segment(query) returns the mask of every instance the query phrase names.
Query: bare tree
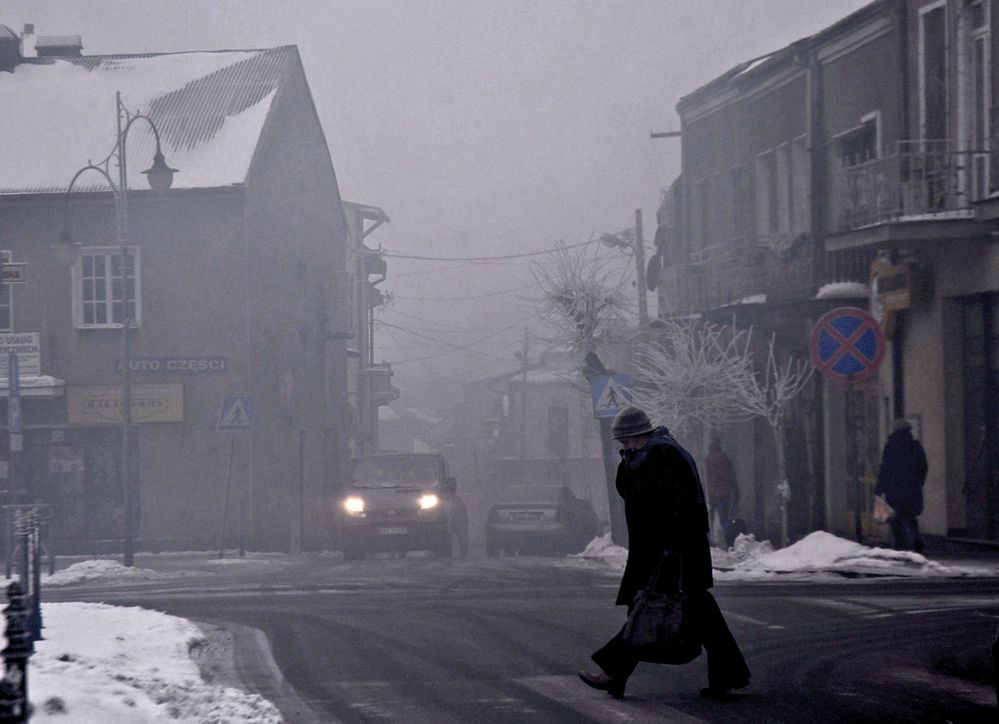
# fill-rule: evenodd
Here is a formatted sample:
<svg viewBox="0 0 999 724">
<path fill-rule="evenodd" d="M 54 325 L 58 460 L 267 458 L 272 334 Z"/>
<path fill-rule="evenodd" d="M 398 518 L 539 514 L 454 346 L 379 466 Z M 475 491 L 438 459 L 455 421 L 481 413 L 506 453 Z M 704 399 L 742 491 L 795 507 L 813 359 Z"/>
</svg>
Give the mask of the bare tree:
<svg viewBox="0 0 999 724">
<path fill-rule="evenodd" d="M 587 245 L 571 251 L 563 242 L 559 242 L 554 253 L 543 263 L 535 263 L 531 270 L 541 292 L 538 308 L 542 319 L 555 335 L 553 342 L 566 347 L 582 358 L 611 336 L 615 329 L 624 321 L 627 304 L 623 281 L 618 270 L 609 269 Z"/>
<path fill-rule="evenodd" d="M 661 340 L 641 345 L 635 357 L 636 381 L 634 396 L 636 403 L 661 419 L 668 420 L 671 427 L 679 431 L 692 434 L 697 428 L 710 429 L 725 423 L 748 419 L 757 413 L 748 409 L 744 401 L 748 381 L 753 375 L 749 349 L 750 331 L 736 331 L 732 326 L 714 324 L 698 320 L 667 319 L 661 322 Z"/>
<path fill-rule="evenodd" d="M 790 356 L 781 365 L 775 347 L 776 335 L 771 335 L 763 374 L 740 375 L 734 380 L 740 392 L 739 405 L 745 412 L 763 418 L 771 429 L 774 439 L 777 455 L 778 476 L 777 493 L 781 510 L 781 546 L 788 546 L 788 504 L 791 497 L 791 489 L 787 476 L 784 442 L 787 422 L 790 414 L 792 401 L 807 385 L 814 371 L 808 361 Z"/>
</svg>

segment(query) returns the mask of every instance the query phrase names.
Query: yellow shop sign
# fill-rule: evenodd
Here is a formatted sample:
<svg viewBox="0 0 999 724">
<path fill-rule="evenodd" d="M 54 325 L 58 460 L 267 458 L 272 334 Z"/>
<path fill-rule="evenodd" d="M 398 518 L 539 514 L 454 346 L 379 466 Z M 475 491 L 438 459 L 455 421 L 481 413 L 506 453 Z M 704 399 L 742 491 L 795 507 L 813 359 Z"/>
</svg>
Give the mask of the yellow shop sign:
<svg viewBox="0 0 999 724">
<path fill-rule="evenodd" d="M 68 423 L 73 424 L 87 425 L 122 424 L 123 389 L 121 385 L 68 385 L 66 389 Z M 138 423 L 183 422 L 183 383 L 178 383 L 131 384 L 131 422 Z"/>
</svg>

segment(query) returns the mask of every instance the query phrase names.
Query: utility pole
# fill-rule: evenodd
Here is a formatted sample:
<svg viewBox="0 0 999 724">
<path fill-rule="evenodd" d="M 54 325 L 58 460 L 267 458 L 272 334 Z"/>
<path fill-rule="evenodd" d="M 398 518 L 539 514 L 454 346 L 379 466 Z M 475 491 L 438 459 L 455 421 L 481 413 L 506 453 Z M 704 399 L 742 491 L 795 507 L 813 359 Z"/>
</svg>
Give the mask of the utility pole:
<svg viewBox="0 0 999 724">
<path fill-rule="evenodd" d="M 645 263 L 643 233 L 643 220 L 641 208 L 635 210 L 635 256 L 637 272 L 639 330 L 644 330 L 648 324 L 647 285 L 646 286 Z"/>
<path fill-rule="evenodd" d="M 521 468 L 521 475 L 524 476 L 523 463 L 526 458 L 526 420 L 527 382 L 529 343 L 529 334 L 528 329 L 525 325 L 522 347 L 517 356 L 520 358 L 521 368 L 520 415 L 519 425 L 520 429 L 519 440 L 519 459 L 522 463 Z"/>
</svg>

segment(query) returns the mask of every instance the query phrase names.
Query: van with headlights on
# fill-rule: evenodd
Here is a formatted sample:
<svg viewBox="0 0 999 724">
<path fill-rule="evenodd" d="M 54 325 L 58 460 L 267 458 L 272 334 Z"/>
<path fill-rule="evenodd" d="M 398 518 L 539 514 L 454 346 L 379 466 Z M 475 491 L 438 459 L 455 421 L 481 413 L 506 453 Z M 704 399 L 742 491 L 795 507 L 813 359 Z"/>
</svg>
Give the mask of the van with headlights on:
<svg viewBox="0 0 999 724">
<path fill-rule="evenodd" d="M 443 457 L 435 453 L 378 453 L 355 459 L 352 466 L 352 479 L 340 503 L 338 534 L 344 559 L 357 560 L 369 553 L 392 551 L 428 550 L 441 557 L 451 556 L 453 543 L 452 500 L 455 483 L 449 474 Z"/>
</svg>

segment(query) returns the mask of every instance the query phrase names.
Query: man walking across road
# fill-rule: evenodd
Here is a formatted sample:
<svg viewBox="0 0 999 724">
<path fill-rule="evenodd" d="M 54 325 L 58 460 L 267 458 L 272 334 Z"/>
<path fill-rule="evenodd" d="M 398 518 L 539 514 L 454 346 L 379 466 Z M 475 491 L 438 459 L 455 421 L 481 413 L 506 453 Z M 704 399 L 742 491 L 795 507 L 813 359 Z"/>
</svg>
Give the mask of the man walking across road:
<svg viewBox="0 0 999 724">
<path fill-rule="evenodd" d="M 647 413 L 629 405 L 618 414 L 612 425 L 612 436 L 623 445 L 616 480 L 617 491 L 624 501 L 629 543 L 627 561 L 616 603 L 631 608 L 634 597 L 646 584 L 666 552 L 679 554 L 682 562 L 682 580 L 689 612 L 708 658 L 708 687 L 700 691 L 705 696 L 722 697 L 732 690 L 748 686 L 750 674 L 741 652 L 709 590 L 713 584 L 708 532 L 708 514 L 700 479 L 693 458 L 677 442 L 665 427 L 653 428 Z M 601 668 L 599 672 L 580 672 L 579 676 L 588 686 L 606 691 L 615 698 L 623 697 L 627 680 L 640 660 L 623 640 L 623 629 L 590 658 Z"/>
<path fill-rule="evenodd" d="M 922 551 L 923 540 L 918 527 L 918 517 L 923 511 L 923 487 L 928 471 L 927 459 L 922 444 L 912 436 L 911 423 L 901 418 L 894 423 L 893 430 L 886 443 L 883 453 L 876 486 L 874 491 L 875 495 L 882 495 L 894 512 L 889 521 L 891 528 L 894 547 L 899 550 Z"/>
</svg>

